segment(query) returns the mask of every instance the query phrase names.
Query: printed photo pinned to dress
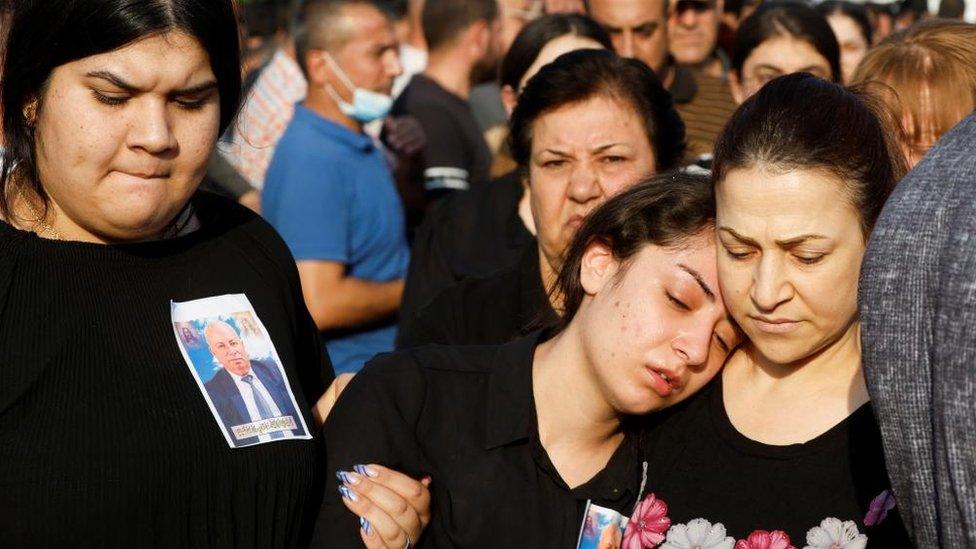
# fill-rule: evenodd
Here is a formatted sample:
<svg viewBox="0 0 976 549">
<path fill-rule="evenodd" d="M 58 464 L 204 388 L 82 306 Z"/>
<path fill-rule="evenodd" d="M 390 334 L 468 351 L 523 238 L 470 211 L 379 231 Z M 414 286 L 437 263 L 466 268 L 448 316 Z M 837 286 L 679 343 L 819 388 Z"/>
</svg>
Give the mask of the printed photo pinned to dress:
<svg viewBox="0 0 976 549">
<path fill-rule="evenodd" d="M 588 502 L 578 542 L 577 549 L 619 549 L 622 545 L 623 535 L 629 519 L 614 510 L 596 505 Z"/>
<path fill-rule="evenodd" d="M 178 346 L 218 425 L 230 447 L 237 448 L 281 440 L 312 438 L 299 408 L 278 354 L 265 327 L 244 294 L 216 296 L 182 303 L 171 302 L 171 317 Z"/>
</svg>

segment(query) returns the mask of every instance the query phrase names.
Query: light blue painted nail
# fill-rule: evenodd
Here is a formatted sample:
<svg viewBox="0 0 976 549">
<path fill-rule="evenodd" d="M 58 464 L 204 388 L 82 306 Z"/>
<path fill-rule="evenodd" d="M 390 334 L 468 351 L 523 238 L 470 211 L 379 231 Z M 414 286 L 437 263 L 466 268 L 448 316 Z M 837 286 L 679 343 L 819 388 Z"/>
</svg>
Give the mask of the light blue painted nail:
<svg viewBox="0 0 976 549">
<path fill-rule="evenodd" d="M 358 464 L 353 467 L 355 471 L 361 475 L 366 476 L 371 478 L 375 478 L 379 475 L 377 472 L 361 464 Z"/>
<path fill-rule="evenodd" d="M 371 535 L 372 530 L 369 521 L 362 517 L 361 516 L 359 520 L 360 522 L 361 528 L 363 529 L 367 536 Z"/>
<path fill-rule="evenodd" d="M 354 502 L 358 501 L 358 496 L 354 493 L 348 488 L 342 484 L 338 489 L 342 497 Z"/>
</svg>

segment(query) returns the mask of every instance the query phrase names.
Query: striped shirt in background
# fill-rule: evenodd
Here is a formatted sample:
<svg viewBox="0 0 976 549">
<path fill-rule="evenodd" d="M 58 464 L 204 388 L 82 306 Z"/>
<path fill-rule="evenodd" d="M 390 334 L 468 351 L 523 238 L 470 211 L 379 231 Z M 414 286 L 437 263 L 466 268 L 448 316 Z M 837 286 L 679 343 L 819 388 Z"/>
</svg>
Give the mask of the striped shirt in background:
<svg viewBox="0 0 976 549">
<path fill-rule="evenodd" d="M 282 50 L 278 50 L 259 76 L 243 105 L 230 137 L 230 143 L 222 142 L 218 149 L 227 161 L 256 188 L 261 189 L 276 146 L 292 118 L 295 104 L 305 98 L 307 91 L 307 84 L 299 65 Z"/>
<path fill-rule="evenodd" d="M 675 100 L 675 106 L 686 126 L 687 154 L 688 160 L 711 159 L 714 143 L 726 123 L 737 107 L 726 80 L 693 72 L 688 69 L 678 67 L 676 71 L 675 81 L 671 90 Z"/>
</svg>

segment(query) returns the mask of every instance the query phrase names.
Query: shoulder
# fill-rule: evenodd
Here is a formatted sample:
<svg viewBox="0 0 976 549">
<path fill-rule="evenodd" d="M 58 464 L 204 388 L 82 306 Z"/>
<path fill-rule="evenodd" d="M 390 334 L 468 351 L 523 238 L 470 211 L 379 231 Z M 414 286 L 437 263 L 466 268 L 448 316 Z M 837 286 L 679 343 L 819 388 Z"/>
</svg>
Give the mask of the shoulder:
<svg viewBox="0 0 976 549">
<path fill-rule="evenodd" d="M 223 391 L 227 389 L 228 385 L 233 383 L 233 382 L 229 374 L 224 370 L 222 369 L 215 373 L 213 377 L 204 384 L 207 389 L 213 391 Z"/>
<path fill-rule="evenodd" d="M 229 199 L 204 191 L 198 191 L 193 200 L 204 229 L 208 231 L 210 240 L 228 244 L 238 248 L 244 256 L 254 259 L 263 258 L 280 268 L 294 269 L 294 259 L 287 246 L 278 233 L 267 221 L 247 208 Z"/>
</svg>

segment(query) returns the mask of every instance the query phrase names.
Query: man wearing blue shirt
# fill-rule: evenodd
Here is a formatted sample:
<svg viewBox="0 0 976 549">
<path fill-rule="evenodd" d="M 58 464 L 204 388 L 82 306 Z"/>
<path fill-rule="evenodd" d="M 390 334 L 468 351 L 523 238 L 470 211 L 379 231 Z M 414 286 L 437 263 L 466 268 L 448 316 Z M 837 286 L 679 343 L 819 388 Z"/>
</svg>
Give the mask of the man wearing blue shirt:
<svg viewBox="0 0 976 549">
<path fill-rule="evenodd" d="M 390 105 L 389 95 L 394 77 L 401 72 L 392 24 L 369 0 L 313 0 L 306 5 L 302 26 L 296 36 L 297 57 L 310 86 L 304 103 L 296 106 L 294 117 L 278 145 L 266 176 L 261 211 L 282 236 L 296 258 L 307 307 L 323 335 L 336 372 L 355 372 L 376 353 L 392 350 L 395 336 L 395 313 L 399 305 L 408 261 L 403 209 L 389 166 L 371 138 L 363 133 L 362 124 L 385 116 Z"/>
</svg>

